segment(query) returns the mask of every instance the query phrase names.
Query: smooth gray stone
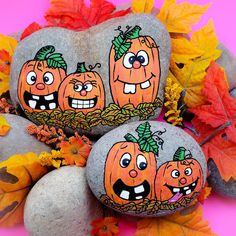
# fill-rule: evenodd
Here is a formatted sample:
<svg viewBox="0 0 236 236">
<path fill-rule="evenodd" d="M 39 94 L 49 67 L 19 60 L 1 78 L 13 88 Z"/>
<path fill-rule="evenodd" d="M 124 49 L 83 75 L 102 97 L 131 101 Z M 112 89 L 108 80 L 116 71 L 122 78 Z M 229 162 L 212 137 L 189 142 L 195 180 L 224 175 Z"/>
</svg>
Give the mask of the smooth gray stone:
<svg viewBox="0 0 236 236">
<path fill-rule="evenodd" d="M 208 163 L 208 169 L 210 174 L 208 178 L 208 181 L 213 190 L 223 196 L 227 196 L 232 198 L 236 198 L 236 181 L 232 179 L 231 179 L 227 182 L 222 179 L 220 175 L 219 171 L 216 165 L 213 160 L 210 160 Z"/>
<path fill-rule="evenodd" d="M 5 117 L 8 123 L 10 124 L 11 128 L 7 135 L 5 136 L 0 136 L 0 160 L 3 161 L 7 159 L 11 156 L 15 154 L 21 154 L 29 152 L 34 152 L 38 154 L 39 154 L 44 151 L 49 151 L 50 147 L 47 145 L 37 140 L 36 137 L 32 136 L 33 135 L 28 134 L 27 129 L 26 131 L 28 125 L 33 123 L 26 119 L 16 115 L 8 114 L 0 114 Z"/>
<path fill-rule="evenodd" d="M 29 235 L 36 236 L 63 236 L 67 235 L 80 236 L 90 235 L 90 223 L 95 219 L 102 217 L 102 210 L 100 204 L 92 195 L 86 182 L 85 175 L 85 169 L 80 167 L 70 166 L 62 167 L 49 173 L 44 176 L 34 185 L 27 198 L 24 210 L 24 223 Z"/>
<path fill-rule="evenodd" d="M 90 188 L 94 194 L 101 202 L 119 212 L 131 215 L 140 216 L 159 216 L 169 214 L 184 208 L 189 203 L 178 204 L 188 198 L 191 202 L 203 187 L 205 182 L 207 165 L 204 155 L 200 147 L 194 139 L 181 129 L 162 122 L 150 121 L 152 135 L 155 133 L 154 139 L 159 142 L 159 150 L 157 155 L 143 150 L 140 145 L 129 140 L 126 142 L 124 136 L 129 133 L 138 139 L 138 134 L 135 130 L 146 122 L 135 122 L 125 125 L 119 127 L 106 134 L 96 142 L 89 156 L 86 169 L 87 178 Z M 186 150 L 183 152 L 186 159 L 180 161 L 174 160 L 177 151 L 184 147 Z M 155 202 L 158 207 L 159 203 L 163 208 L 152 209 Z M 145 201 L 146 199 L 153 200 L 152 202 Z M 146 163 L 146 168 L 141 169 Z M 167 183 L 170 187 L 166 188 Z M 151 147 L 154 147 L 153 141 Z M 191 174 L 189 169 L 191 167 Z M 191 156 L 186 155 L 191 154 Z"/>
<path fill-rule="evenodd" d="M 10 85 L 11 89 L 10 93 L 14 104 L 18 107 L 20 106 L 17 90 L 19 76 L 24 63 L 34 58 L 39 49 L 47 45 L 52 45 L 55 47 L 56 53 L 61 53 L 67 64 L 67 75 L 75 72 L 78 62 L 84 62 L 88 70 L 89 65 L 101 64 L 101 68 L 96 67 L 94 70 L 101 76 L 105 91 L 105 106 L 107 107 L 114 102 L 112 96 L 109 80 L 109 59 L 112 42 L 120 33 L 116 30 L 120 25 L 122 30 L 126 31 L 126 26 L 131 26 L 133 27 L 137 25 L 141 27 L 140 36 L 151 36 L 154 40 L 159 51 L 159 55 L 160 61 L 153 66 L 152 70 L 160 65 L 161 72 L 157 96 L 163 101 L 164 97 L 164 87 L 169 68 L 170 48 L 170 37 L 164 26 L 152 15 L 142 14 L 131 14 L 127 16 L 109 20 L 103 23 L 93 27 L 86 31 L 76 32 L 61 28 L 46 28 L 36 32 L 19 43 L 16 49 L 13 58 Z M 80 132 L 93 136 L 102 135 L 117 126 L 113 124 L 111 125 L 103 122 L 89 129 L 78 128 Z M 157 118 L 161 111 L 161 106 L 155 110 L 155 112 L 147 119 L 152 119 Z M 124 121 L 125 123 L 140 120 L 140 116 L 136 115 Z M 139 95 L 143 97 L 144 101 L 154 91 L 150 91 Z M 119 97 L 122 97 L 124 92 L 125 84 L 122 83 L 123 88 L 120 90 Z M 124 113 L 120 114 L 122 121 L 124 114 L 128 115 L 128 111 Z M 141 90 L 141 83 L 134 87 Z M 118 113 L 114 112 L 111 116 L 114 116 Z M 143 88 L 143 91 L 148 90 L 148 88 Z M 152 78 L 153 82 L 157 76 Z M 30 117 L 34 121 L 36 120 L 30 116 Z M 152 82 L 151 82 L 151 89 L 153 84 Z M 149 64 L 145 67 L 148 68 Z M 145 84 L 144 87 L 149 85 Z M 138 81 L 134 83 L 140 83 Z M 133 88 L 127 88 L 128 90 Z"/>
</svg>

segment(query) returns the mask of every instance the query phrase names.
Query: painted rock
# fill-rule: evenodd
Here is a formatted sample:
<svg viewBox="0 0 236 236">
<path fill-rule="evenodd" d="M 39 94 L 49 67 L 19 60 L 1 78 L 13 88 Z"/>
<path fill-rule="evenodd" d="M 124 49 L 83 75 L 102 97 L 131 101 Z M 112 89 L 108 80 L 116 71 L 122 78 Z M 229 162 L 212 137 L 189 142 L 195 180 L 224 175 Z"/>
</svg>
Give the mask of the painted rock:
<svg viewBox="0 0 236 236">
<path fill-rule="evenodd" d="M 3 161 L 7 159 L 11 156 L 15 154 L 19 154 L 29 152 L 34 152 L 38 154 L 44 151 L 48 151 L 50 150 L 49 146 L 46 145 L 37 140 L 35 137 L 27 133 L 27 127 L 31 122 L 26 119 L 19 116 L 8 114 L 2 114 L 0 115 L 4 116 L 8 123 L 10 124 L 11 128 L 9 132 L 6 136 L 0 136 L 0 160 Z"/>
<path fill-rule="evenodd" d="M 206 176 L 206 163 L 204 155 L 196 141 L 182 130 L 165 123 L 153 121 L 148 122 L 136 122 L 124 125 L 113 130 L 102 137 L 94 146 L 89 157 L 86 170 L 88 182 L 92 191 L 101 202 L 119 212 L 137 216 L 158 216 L 172 213 L 189 205 L 201 190 L 204 185 Z"/>
<path fill-rule="evenodd" d="M 28 195 L 24 211 L 24 220 L 25 226 L 30 235 L 35 236 L 40 236 L 45 235 L 50 236 L 55 235 L 62 236 L 66 235 L 81 236 L 89 235 L 90 227 L 90 222 L 98 218 L 102 217 L 102 210 L 100 204 L 92 195 L 87 185 L 85 177 L 85 168 L 67 166 L 53 171 L 46 175 L 37 182 Z"/>
<path fill-rule="evenodd" d="M 113 19 L 82 32 L 76 32 L 60 28 L 47 28 L 36 32 L 19 43 L 13 57 L 11 77 L 11 96 L 15 105 L 22 108 L 31 120 L 45 123 L 63 128 L 77 129 L 82 133 L 93 135 L 100 135 L 121 124 L 131 121 L 155 118 L 159 115 L 162 105 L 165 81 L 168 73 L 170 52 L 170 40 L 169 35 L 165 28 L 154 16 L 143 14 L 131 14 L 124 17 Z"/>
</svg>

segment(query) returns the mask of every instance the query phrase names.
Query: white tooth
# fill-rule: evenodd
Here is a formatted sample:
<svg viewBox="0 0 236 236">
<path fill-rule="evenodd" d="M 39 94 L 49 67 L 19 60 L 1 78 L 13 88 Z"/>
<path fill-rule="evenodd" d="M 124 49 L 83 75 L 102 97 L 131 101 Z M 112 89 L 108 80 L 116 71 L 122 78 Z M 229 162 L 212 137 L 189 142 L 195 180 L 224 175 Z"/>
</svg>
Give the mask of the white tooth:
<svg viewBox="0 0 236 236">
<path fill-rule="evenodd" d="M 84 105 L 89 105 L 89 100 L 85 100 L 84 103 Z"/>
<path fill-rule="evenodd" d="M 193 183 L 192 186 L 195 186 L 197 184 Z"/>
<path fill-rule="evenodd" d="M 83 100 L 77 100 L 77 104 L 81 105 L 84 104 Z"/>
<path fill-rule="evenodd" d="M 181 190 L 178 188 L 173 188 L 173 192 L 179 192 Z"/>
<path fill-rule="evenodd" d="M 49 94 L 51 95 L 44 96 L 45 100 L 49 101 L 47 100 L 53 100 L 54 98 L 53 94 Z"/>
<path fill-rule="evenodd" d="M 123 190 L 120 195 L 121 198 L 128 200 L 129 198 L 130 193 L 128 191 L 124 190 Z"/>
<path fill-rule="evenodd" d="M 83 108 L 89 108 L 91 106 L 88 104 L 84 104 Z"/>
<path fill-rule="evenodd" d="M 186 195 L 191 193 L 191 190 L 187 190 L 189 191 L 186 191 Z"/>
<path fill-rule="evenodd" d="M 184 187 L 184 190 L 186 190 L 190 188 L 187 186 L 188 187 Z"/>
<path fill-rule="evenodd" d="M 39 96 L 33 95 L 32 94 L 32 98 L 36 100 L 39 100 Z"/>
<path fill-rule="evenodd" d="M 139 186 L 135 188 L 134 187 L 134 191 L 137 195 L 137 193 L 141 193 L 144 192 L 144 188 L 143 185 L 141 185 Z"/>
<path fill-rule="evenodd" d="M 78 104 L 77 107 L 77 108 L 82 109 L 83 107 L 83 105 L 82 104 Z"/>
<path fill-rule="evenodd" d="M 29 106 L 34 109 L 36 107 L 36 103 L 38 102 L 31 100 L 29 100 Z"/>
<path fill-rule="evenodd" d="M 147 81 L 141 84 L 141 88 L 144 89 L 148 88 L 149 86 L 150 88 L 150 84 L 151 85 L 149 80 L 147 80 Z"/>
<path fill-rule="evenodd" d="M 56 103 L 50 103 L 49 106 L 50 109 L 55 109 L 56 107 Z"/>
<path fill-rule="evenodd" d="M 124 93 L 127 94 L 132 93 L 130 94 L 135 94 L 136 92 L 136 85 L 134 84 L 125 84 L 124 87 Z"/>
<path fill-rule="evenodd" d="M 142 196 L 136 196 L 136 200 L 139 200 L 143 198 Z"/>
<path fill-rule="evenodd" d="M 77 104 L 72 103 L 72 107 L 75 108 L 77 108 Z"/>
<path fill-rule="evenodd" d="M 47 108 L 43 105 L 41 105 L 40 108 L 41 110 L 45 110 Z"/>
</svg>

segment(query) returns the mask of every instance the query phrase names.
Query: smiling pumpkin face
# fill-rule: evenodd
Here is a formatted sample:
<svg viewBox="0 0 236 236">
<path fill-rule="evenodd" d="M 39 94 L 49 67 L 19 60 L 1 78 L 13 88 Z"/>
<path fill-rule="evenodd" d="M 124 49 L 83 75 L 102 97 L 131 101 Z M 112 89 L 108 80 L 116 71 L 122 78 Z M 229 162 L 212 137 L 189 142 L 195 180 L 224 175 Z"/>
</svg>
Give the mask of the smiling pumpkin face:
<svg viewBox="0 0 236 236">
<path fill-rule="evenodd" d="M 108 154 L 106 161 L 104 178 L 105 184 L 105 189 L 108 196 L 116 203 L 120 204 L 124 204 L 134 201 L 132 202 L 138 203 L 142 201 L 146 198 L 151 199 L 155 198 L 154 188 L 154 184 L 156 172 L 156 160 L 154 154 L 151 152 L 141 152 L 138 143 L 126 142 L 120 142 L 113 145 Z"/>
<path fill-rule="evenodd" d="M 78 63 L 78 67 L 76 72 L 72 74 L 65 78 L 65 79 L 61 84 L 59 88 L 59 105 L 62 111 L 69 110 L 73 110 L 77 112 L 81 111 L 85 114 L 92 111 L 99 109 L 103 110 L 105 105 L 105 93 L 104 88 L 101 77 L 97 72 L 91 71 L 87 71 L 84 63 Z"/>
<path fill-rule="evenodd" d="M 61 55 L 61 54 L 53 54 L 49 56 L 48 55 L 54 52 L 55 48 L 52 46 L 46 46 L 39 50 L 34 59 L 27 62 L 23 65 L 19 78 L 18 85 L 18 96 L 22 107 L 30 112 L 37 111 L 37 112 L 45 110 L 48 112 L 50 112 L 58 107 L 58 88 L 61 82 L 66 76 L 66 65 Z M 49 65 L 55 58 L 55 56 L 62 61 L 60 64 Z M 52 55 L 54 58 L 49 59 Z"/>
<path fill-rule="evenodd" d="M 181 158 L 179 159 L 175 159 L 171 161 L 165 163 L 158 169 L 156 178 L 155 185 L 156 196 L 157 200 L 164 201 L 168 200 L 170 203 L 179 201 L 182 197 L 186 197 L 191 198 L 195 193 L 199 193 L 203 186 L 203 176 L 202 169 L 198 161 L 192 158 Z M 183 147 L 182 148 L 183 151 Z"/>
<path fill-rule="evenodd" d="M 160 76 L 160 64 L 158 47 L 155 42 L 154 39 L 149 36 L 139 36 L 139 31 L 142 29 L 138 26 L 136 26 L 131 30 L 132 34 L 128 32 L 122 36 L 126 39 L 126 44 L 130 44 L 130 48 L 120 57 L 117 53 L 117 48 L 116 43 L 112 46 L 110 54 L 110 85 L 114 102 L 121 107 L 131 102 L 136 108 L 140 103 L 146 103 L 154 102 L 157 96 L 159 84 Z"/>
</svg>

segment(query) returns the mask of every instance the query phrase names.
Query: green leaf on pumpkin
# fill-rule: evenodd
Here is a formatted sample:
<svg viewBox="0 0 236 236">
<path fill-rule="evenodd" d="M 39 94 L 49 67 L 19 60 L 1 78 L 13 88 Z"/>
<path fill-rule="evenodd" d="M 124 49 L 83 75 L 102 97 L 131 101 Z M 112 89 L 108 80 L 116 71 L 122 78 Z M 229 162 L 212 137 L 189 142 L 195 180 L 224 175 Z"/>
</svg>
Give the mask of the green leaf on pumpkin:
<svg viewBox="0 0 236 236">
<path fill-rule="evenodd" d="M 131 134 L 129 133 L 124 136 L 124 137 L 127 142 L 131 142 L 136 143 L 139 141 Z"/>
<path fill-rule="evenodd" d="M 67 65 L 65 61 L 62 56 L 63 55 L 59 53 L 55 53 L 51 55 L 50 55 L 47 60 L 48 66 L 52 68 L 61 68 L 65 70 L 67 69 Z"/>
<path fill-rule="evenodd" d="M 139 35 L 141 28 L 141 27 L 136 25 L 136 26 L 125 34 L 125 39 L 135 39 L 139 37 L 141 35 Z"/>
</svg>

